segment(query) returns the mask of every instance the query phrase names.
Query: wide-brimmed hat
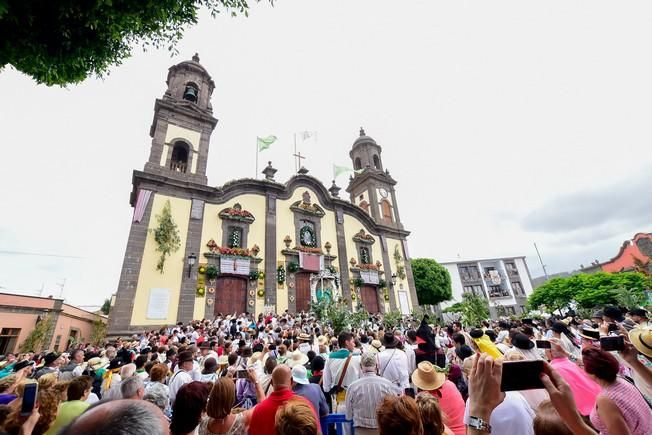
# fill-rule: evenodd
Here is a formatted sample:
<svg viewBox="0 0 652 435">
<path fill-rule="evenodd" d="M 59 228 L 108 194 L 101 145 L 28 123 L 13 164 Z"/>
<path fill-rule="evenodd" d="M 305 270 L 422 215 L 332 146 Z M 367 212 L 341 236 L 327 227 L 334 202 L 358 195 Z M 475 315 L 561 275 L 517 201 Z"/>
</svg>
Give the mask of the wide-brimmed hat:
<svg viewBox="0 0 652 435">
<path fill-rule="evenodd" d="M 329 341 L 328 337 L 324 336 L 325 335 L 320 335 L 317 339 L 318 344 L 321 345 L 328 345 Z"/>
<path fill-rule="evenodd" d="M 310 383 L 307 376 L 307 369 L 302 365 L 297 365 L 292 368 L 291 372 L 292 376 L 292 380 L 297 383 L 300 384 L 306 385 Z"/>
<path fill-rule="evenodd" d="M 398 340 L 392 332 L 386 332 L 383 337 L 382 341 L 382 345 L 386 348 L 394 348 L 398 345 L 399 341 Z"/>
<path fill-rule="evenodd" d="M 210 345 L 209 342 L 205 341 L 203 341 L 200 345 L 199 349 L 210 349 Z"/>
<path fill-rule="evenodd" d="M 578 331 L 578 335 L 583 338 L 590 340 L 599 340 L 600 338 L 600 331 L 597 329 L 585 327 L 580 327 Z"/>
<path fill-rule="evenodd" d="M 298 350 L 295 351 L 291 353 L 291 357 L 286 361 L 286 363 L 289 367 L 293 367 L 299 365 L 303 365 L 307 363 L 309 359 L 307 355 L 303 353 Z"/>
<path fill-rule="evenodd" d="M 519 349 L 526 350 L 532 349 L 534 346 L 534 342 L 531 341 L 528 336 L 522 333 L 517 333 L 512 338 L 511 342 L 513 346 Z"/>
<path fill-rule="evenodd" d="M 428 361 L 421 361 L 418 365 L 416 370 L 412 374 L 412 383 L 421 390 L 430 391 L 440 388 L 446 380 L 446 373 L 438 372 L 433 364 Z"/>
<path fill-rule="evenodd" d="M 123 359 L 121 358 L 115 358 L 109 362 L 108 370 L 112 370 L 120 368 L 125 364 Z"/>
<path fill-rule="evenodd" d="M 226 355 L 222 355 L 218 357 L 217 362 L 218 365 L 227 365 L 228 363 L 228 356 Z"/>
<path fill-rule="evenodd" d="M 48 365 L 52 363 L 58 359 L 60 355 L 58 353 L 54 352 L 49 352 L 51 353 L 46 354 L 44 358 L 44 365 Z"/>
<path fill-rule="evenodd" d="M 373 340 L 370 345 L 368 350 L 372 353 L 377 353 L 382 351 L 383 349 L 384 351 L 382 344 L 379 340 Z"/>
<path fill-rule="evenodd" d="M 88 364 L 91 368 L 93 370 L 97 370 L 103 367 L 103 362 L 101 358 L 99 357 L 94 357 L 88 360 Z"/>
<path fill-rule="evenodd" d="M 14 365 L 13 370 L 15 372 L 17 372 L 26 367 L 35 365 L 35 363 L 34 361 L 24 360 L 19 362 Z"/>
<path fill-rule="evenodd" d="M 311 338 L 309 334 L 305 333 L 300 333 L 298 337 L 298 340 L 301 341 L 310 341 Z"/>
<path fill-rule="evenodd" d="M 194 361 L 193 357 L 193 353 L 190 351 L 183 351 L 178 354 L 178 363 L 181 364 L 185 362 L 192 361 Z"/>
<path fill-rule="evenodd" d="M 262 361 L 263 355 L 263 353 L 261 352 L 254 352 L 251 357 L 247 360 L 247 364 L 249 367 L 253 366 L 256 362 L 261 361 Z"/>
<path fill-rule="evenodd" d="M 637 350 L 648 357 L 652 357 L 652 330 L 648 327 L 643 328 L 639 327 L 634 329 L 629 332 L 629 338 L 631 342 Z"/>
</svg>

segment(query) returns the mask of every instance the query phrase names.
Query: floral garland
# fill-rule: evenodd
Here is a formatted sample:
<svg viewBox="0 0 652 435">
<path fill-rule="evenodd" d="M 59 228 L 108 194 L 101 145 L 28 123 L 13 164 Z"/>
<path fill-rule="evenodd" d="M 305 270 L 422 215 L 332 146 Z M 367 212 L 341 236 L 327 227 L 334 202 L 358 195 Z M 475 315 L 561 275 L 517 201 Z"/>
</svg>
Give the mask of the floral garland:
<svg viewBox="0 0 652 435">
<path fill-rule="evenodd" d="M 298 271 L 299 269 L 299 264 L 295 262 L 289 262 L 287 265 L 287 269 L 289 273 L 294 273 Z"/>
<path fill-rule="evenodd" d="M 277 282 L 279 285 L 283 285 L 285 283 L 286 277 L 285 269 L 281 264 L 277 269 Z"/>
<path fill-rule="evenodd" d="M 358 267 L 363 270 L 372 270 L 376 271 L 378 270 L 378 266 L 376 264 L 366 263 L 362 263 L 358 264 Z"/>
<path fill-rule="evenodd" d="M 323 252 L 321 248 L 315 247 L 298 246 L 293 249 L 295 250 L 307 253 L 318 254 L 322 254 Z"/>
<path fill-rule="evenodd" d="M 263 271 L 253 270 L 249 272 L 249 279 L 253 281 L 254 280 L 263 279 L 264 277 L 264 273 Z"/>
<path fill-rule="evenodd" d="M 212 265 L 205 268 L 205 274 L 208 279 L 215 279 L 219 275 L 219 271 L 216 266 L 215 266 Z"/>
<path fill-rule="evenodd" d="M 243 248 L 238 248 L 218 247 L 218 250 L 221 255 L 239 256 L 242 257 L 251 257 L 251 254 L 249 249 Z"/>
<path fill-rule="evenodd" d="M 300 244 L 306 247 L 315 248 L 316 246 L 316 239 L 314 231 L 310 226 L 306 225 L 301 228 L 299 236 L 300 236 Z M 307 234 L 311 237 L 309 242 L 305 242 L 304 235 Z"/>
<path fill-rule="evenodd" d="M 361 278 L 355 278 L 354 280 L 353 278 L 353 283 L 354 287 L 358 288 L 359 287 L 363 286 L 365 283 L 363 279 Z"/>
</svg>

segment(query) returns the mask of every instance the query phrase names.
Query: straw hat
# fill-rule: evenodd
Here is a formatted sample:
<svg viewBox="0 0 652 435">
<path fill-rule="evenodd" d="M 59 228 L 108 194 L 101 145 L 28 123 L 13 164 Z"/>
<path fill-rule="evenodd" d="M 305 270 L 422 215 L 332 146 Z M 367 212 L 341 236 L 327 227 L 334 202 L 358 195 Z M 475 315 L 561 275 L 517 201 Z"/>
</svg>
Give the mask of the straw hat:
<svg viewBox="0 0 652 435">
<path fill-rule="evenodd" d="M 599 340 L 600 338 L 600 331 L 597 329 L 584 327 L 580 327 L 578 331 L 578 335 L 583 338 L 590 340 Z"/>
<path fill-rule="evenodd" d="M 94 357 L 88 360 L 88 364 L 91 368 L 94 371 L 99 369 L 103 367 L 103 362 L 101 358 L 99 357 Z"/>
<path fill-rule="evenodd" d="M 379 340 L 373 340 L 368 350 L 369 352 L 373 353 L 377 353 L 382 351 L 383 349 L 384 351 L 382 344 Z"/>
<path fill-rule="evenodd" d="M 254 352 L 251 357 L 248 359 L 247 364 L 249 367 L 253 366 L 256 362 L 261 361 L 263 356 L 262 352 Z"/>
<path fill-rule="evenodd" d="M 652 329 L 647 327 L 645 328 L 636 328 L 630 331 L 628 335 L 631 342 L 637 350 L 648 357 L 652 357 Z"/>
<path fill-rule="evenodd" d="M 325 335 L 320 335 L 317 340 L 319 345 L 323 345 L 324 346 L 329 344 L 329 340 L 328 337 L 324 336 Z"/>
<path fill-rule="evenodd" d="M 222 355 L 218 357 L 217 362 L 218 365 L 227 365 L 228 363 L 228 356 L 226 355 Z"/>
<path fill-rule="evenodd" d="M 303 332 L 299 334 L 298 339 L 300 341 L 310 341 L 311 338 L 309 334 Z"/>
<path fill-rule="evenodd" d="M 421 390 L 430 391 L 440 388 L 446 380 L 446 376 L 445 373 L 438 372 L 433 364 L 428 361 L 421 361 L 418 365 L 416 370 L 412 374 L 412 383 Z"/>
<path fill-rule="evenodd" d="M 303 353 L 298 350 L 295 351 L 291 353 L 291 358 L 289 358 L 286 362 L 286 363 L 289 367 L 293 367 L 297 365 L 303 365 L 307 363 L 309 359 L 307 355 Z"/>
</svg>

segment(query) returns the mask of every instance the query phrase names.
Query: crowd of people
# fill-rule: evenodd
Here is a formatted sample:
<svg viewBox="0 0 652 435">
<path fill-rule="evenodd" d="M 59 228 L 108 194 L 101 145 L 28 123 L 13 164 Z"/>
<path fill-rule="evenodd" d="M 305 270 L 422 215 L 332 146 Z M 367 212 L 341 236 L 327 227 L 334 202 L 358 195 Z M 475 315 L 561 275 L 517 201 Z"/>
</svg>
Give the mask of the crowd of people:
<svg viewBox="0 0 652 435">
<path fill-rule="evenodd" d="M 319 423 L 327 414 L 343 414 L 358 434 L 511 434 L 563 435 L 579 434 L 652 435 L 652 334 L 646 310 L 606 307 L 586 320 L 571 313 L 542 320 L 504 318 L 468 326 L 457 322 L 439 326 L 427 316 L 417 320 L 407 315 L 395 328 L 383 329 L 382 314 L 371 317 L 364 327 L 336 331 L 310 313 L 253 316 L 246 313 L 175 325 L 107 342 L 103 347 L 81 346 L 60 354 L 55 352 L 8 354 L 0 361 L 0 433 L 17 434 L 232 434 L 324 435 L 332 429 Z M 542 370 L 518 374 L 540 382 L 539 387 L 520 390 L 506 388 L 503 373 L 517 361 L 533 361 Z M 37 406 L 27 415 L 21 411 L 26 385 L 38 384 Z M 605 346 L 603 337 L 623 337 L 616 351 Z"/>
</svg>

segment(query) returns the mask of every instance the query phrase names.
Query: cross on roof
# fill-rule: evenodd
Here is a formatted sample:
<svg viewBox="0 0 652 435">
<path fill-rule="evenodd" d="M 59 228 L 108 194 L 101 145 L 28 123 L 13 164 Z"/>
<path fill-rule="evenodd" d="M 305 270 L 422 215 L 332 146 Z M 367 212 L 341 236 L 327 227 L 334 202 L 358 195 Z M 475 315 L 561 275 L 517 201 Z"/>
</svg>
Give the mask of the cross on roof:
<svg viewBox="0 0 652 435">
<path fill-rule="evenodd" d="M 306 157 L 301 155 L 300 150 L 299 152 L 292 155 L 296 158 L 295 165 L 295 171 L 298 172 L 299 168 L 302 166 L 301 161 L 302 159 L 306 159 Z"/>
</svg>

